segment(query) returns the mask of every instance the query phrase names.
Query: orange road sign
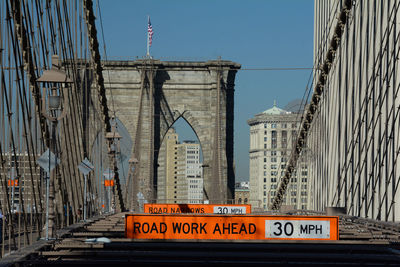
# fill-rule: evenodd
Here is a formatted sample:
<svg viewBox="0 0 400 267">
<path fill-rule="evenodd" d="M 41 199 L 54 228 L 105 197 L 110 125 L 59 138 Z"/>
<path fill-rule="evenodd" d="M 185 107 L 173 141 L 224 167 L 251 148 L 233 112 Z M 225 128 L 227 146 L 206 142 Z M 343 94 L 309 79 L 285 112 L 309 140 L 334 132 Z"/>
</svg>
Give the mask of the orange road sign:
<svg viewBox="0 0 400 267">
<path fill-rule="evenodd" d="M 15 180 L 9 179 L 8 182 L 8 186 L 18 186 L 19 182 L 18 179 L 13 179 Z"/>
<path fill-rule="evenodd" d="M 246 214 L 251 213 L 251 205 L 245 204 L 150 204 L 146 203 L 148 204 L 144 204 L 144 213 L 159 214 L 182 213 L 210 214 Z"/>
<path fill-rule="evenodd" d="M 339 217 L 319 216 L 275 216 L 253 215 L 200 215 L 178 214 L 155 215 L 151 214 L 127 214 L 125 218 L 125 237 L 133 239 L 175 239 L 230 240 L 328 240 L 339 240 L 338 227 Z"/>
<path fill-rule="evenodd" d="M 104 180 L 104 184 L 106 187 L 109 186 L 114 186 L 114 180 Z"/>
</svg>

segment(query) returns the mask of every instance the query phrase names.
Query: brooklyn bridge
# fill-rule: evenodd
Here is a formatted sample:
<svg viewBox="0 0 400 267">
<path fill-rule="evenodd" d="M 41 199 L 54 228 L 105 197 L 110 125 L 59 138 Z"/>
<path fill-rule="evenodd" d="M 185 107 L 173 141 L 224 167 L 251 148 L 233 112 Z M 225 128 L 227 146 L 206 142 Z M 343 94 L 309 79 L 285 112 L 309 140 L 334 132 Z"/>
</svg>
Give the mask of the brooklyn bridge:
<svg viewBox="0 0 400 267">
<path fill-rule="evenodd" d="M 398 1 L 315 1 L 315 24 L 314 35 L 314 64 L 312 78 L 312 92 L 306 104 L 286 166 L 279 180 L 277 192 L 267 210 L 247 210 L 249 218 L 243 221 L 233 221 L 228 228 L 214 228 L 208 231 L 200 216 L 188 225 L 187 232 L 201 234 L 229 231 L 229 235 L 248 235 L 259 225 L 250 216 L 275 216 L 279 232 L 287 237 L 275 240 L 265 232 L 263 241 L 246 238 L 237 242 L 217 237 L 208 242 L 198 238 L 168 238 L 168 219 L 175 228 L 175 219 L 167 216 L 158 223 L 158 217 L 150 217 L 151 225 L 141 219 L 151 215 L 144 209 L 147 204 L 166 204 L 174 201 L 161 199 L 162 185 L 166 183 L 160 175 L 158 159 L 168 131 L 178 119 L 184 119 L 197 135 L 202 151 L 203 204 L 226 208 L 235 203 L 234 124 L 234 100 L 236 75 L 242 68 L 241 64 L 220 58 L 203 61 L 163 61 L 148 56 L 135 60 L 106 60 L 99 44 L 99 21 L 93 0 L 71 1 L 67 0 L 45 1 L 5 0 L 0 5 L 0 48 L 1 52 L 0 121 L 0 266 L 38 266 L 50 264 L 133 264 L 198 265 L 206 263 L 213 265 L 274 264 L 349 264 L 394 265 L 399 264 L 400 218 L 400 163 L 400 107 L 399 84 L 400 17 Z M 290 209 L 284 204 L 293 175 L 305 161 L 310 173 L 308 210 Z M 278 216 L 293 216 L 300 220 L 323 220 L 324 216 L 338 218 L 336 239 L 317 240 L 320 224 L 300 227 L 300 234 L 316 233 L 310 241 L 305 238 L 289 240 L 295 230 L 290 218 Z M 165 238 L 130 236 L 130 231 L 142 234 L 152 231 L 166 234 Z M 210 225 L 215 215 L 204 220 Z M 222 215 L 235 219 L 237 215 Z"/>
</svg>

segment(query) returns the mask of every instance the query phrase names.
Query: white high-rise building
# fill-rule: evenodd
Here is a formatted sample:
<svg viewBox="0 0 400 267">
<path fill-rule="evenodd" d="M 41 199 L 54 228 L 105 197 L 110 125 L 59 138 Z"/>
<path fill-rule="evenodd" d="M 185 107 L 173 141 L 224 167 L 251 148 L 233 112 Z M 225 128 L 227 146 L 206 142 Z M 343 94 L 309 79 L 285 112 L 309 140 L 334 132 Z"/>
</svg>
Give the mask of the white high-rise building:
<svg viewBox="0 0 400 267">
<path fill-rule="evenodd" d="M 192 141 L 184 141 L 181 145 L 184 149 L 185 160 L 186 164 L 185 168 L 186 172 L 187 188 L 187 193 L 188 203 L 203 203 L 203 187 L 202 168 L 202 164 L 200 161 L 200 145 Z"/>
<path fill-rule="evenodd" d="M 250 127 L 250 148 L 249 152 L 250 162 L 250 203 L 255 210 L 267 210 L 272 203 L 273 198 L 276 194 L 280 179 L 283 175 L 295 140 L 297 137 L 297 129 L 300 123 L 301 115 L 280 109 L 275 104 L 272 108 L 258 114 L 253 118 L 247 121 Z M 292 177 L 287 192 L 284 203 L 298 209 L 307 209 L 308 195 L 308 173 L 307 164 L 299 163 L 298 170 Z"/>
</svg>

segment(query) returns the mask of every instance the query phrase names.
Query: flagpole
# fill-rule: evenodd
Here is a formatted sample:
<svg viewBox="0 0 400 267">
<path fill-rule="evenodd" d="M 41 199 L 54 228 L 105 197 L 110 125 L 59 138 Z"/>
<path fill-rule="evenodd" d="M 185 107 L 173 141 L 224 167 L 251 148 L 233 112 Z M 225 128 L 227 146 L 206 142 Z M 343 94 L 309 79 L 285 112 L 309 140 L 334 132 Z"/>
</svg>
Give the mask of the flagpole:
<svg viewBox="0 0 400 267">
<path fill-rule="evenodd" d="M 147 55 L 146 53 L 147 57 L 150 57 L 149 48 L 149 32 L 147 29 Z M 148 24 L 150 19 L 148 15 Z"/>
</svg>

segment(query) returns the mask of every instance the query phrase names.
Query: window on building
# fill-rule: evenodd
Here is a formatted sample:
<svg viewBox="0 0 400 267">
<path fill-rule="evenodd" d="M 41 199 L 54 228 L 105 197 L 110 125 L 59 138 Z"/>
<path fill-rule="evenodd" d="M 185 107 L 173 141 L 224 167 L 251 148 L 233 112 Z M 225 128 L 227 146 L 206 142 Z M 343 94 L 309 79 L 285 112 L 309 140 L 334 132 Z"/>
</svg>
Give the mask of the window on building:
<svg viewBox="0 0 400 267">
<path fill-rule="evenodd" d="M 264 162 L 267 162 L 267 158 L 264 158 Z"/>
<path fill-rule="evenodd" d="M 267 169 L 267 165 L 265 163 L 264 165 L 264 169 Z"/>
<path fill-rule="evenodd" d="M 271 171 L 271 176 L 276 176 L 277 175 L 277 171 Z"/>
<path fill-rule="evenodd" d="M 293 183 L 297 182 L 297 178 L 291 178 L 291 182 Z"/>
<path fill-rule="evenodd" d="M 265 183 L 263 187 L 265 190 L 267 187 Z"/>
<path fill-rule="evenodd" d="M 277 131 L 271 131 L 271 148 L 277 148 Z"/>
<path fill-rule="evenodd" d="M 307 182 L 307 178 L 302 178 L 302 182 Z"/>
<path fill-rule="evenodd" d="M 268 124 L 266 122 L 264 125 L 264 128 L 268 128 Z"/>
<path fill-rule="evenodd" d="M 264 142 L 267 142 L 267 137 L 264 137 Z"/>
<path fill-rule="evenodd" d="M 277 162 L 277 158 L 276 157 L 272 157 L 274 158 L 271 158 L 271 162 Z"/>
<path fill-rule="evenodd" d="M 271 128 L 276 128 L 277 126 L 277 124 L 275 123 L 271 123 Z"/>
<path fill-rule="evenodd" d="M 281 134 L 282 135 L 281 140 L 281 147 L 283 148 L 287 148 L 287 131 L 282 131 Z"/>
<path fill-rule="evenodd" d="M 264 178 L 264 182 L 265 184 L 267 179 L 265 178 Z"/>
<path fill-rule="evenodd" d="M 271 169 L 277 169 L 277 165 L 276 164 L 272 164 L 271 167 Z"/>
<path fill-rule="evenodd" d="M 281 169 L 285 169 L 286 168 L 286 164 L 281 164 Z"/>
<path fill-rule="evenodd" d="M 271 151 L 271 156 L 276 156 L 277 155 L 277 151 L 273 151 L 275 150 Z"/>
<path fill-rule="evenodd" d="M 265 192 L 264 190 L 263 195 L 266 196 L 267 194 L 266 190 Z"/>
<path fill-rule="evenodd" d="M 243 203 L 242 202 L 242 198 L 239 198 L 238 201 L 239 204 Z"/>
<path fill-rule="evenodd" d="M 292 130 L 291 133 L 292 143 L 292 147 L 295 147 L 297 139 L 297 132 L 296 130 Z"/>
<path fill-rule="evenodd" d="M 244 200 L 244 204 L 245 204 L 249 201 L 248 200 L 246 197 Z"/>
<path fill-rule="evenodd" d="M 277 178 L 276 177 L 272 177 L 274 178 L 271 178 L 271 183 L 273 183 L 277 182 Z"/>
<path fill-rule="evenodd" d="M 286 123 L 282 123 L 281 127 L 283 128 L 287 128 L 287 124 Z"/>
<path fill-rule="evenodd" d="M 264 149 L 268 148 L 267 147 L 267 144 L 264 144 Z"/>
</svg>

